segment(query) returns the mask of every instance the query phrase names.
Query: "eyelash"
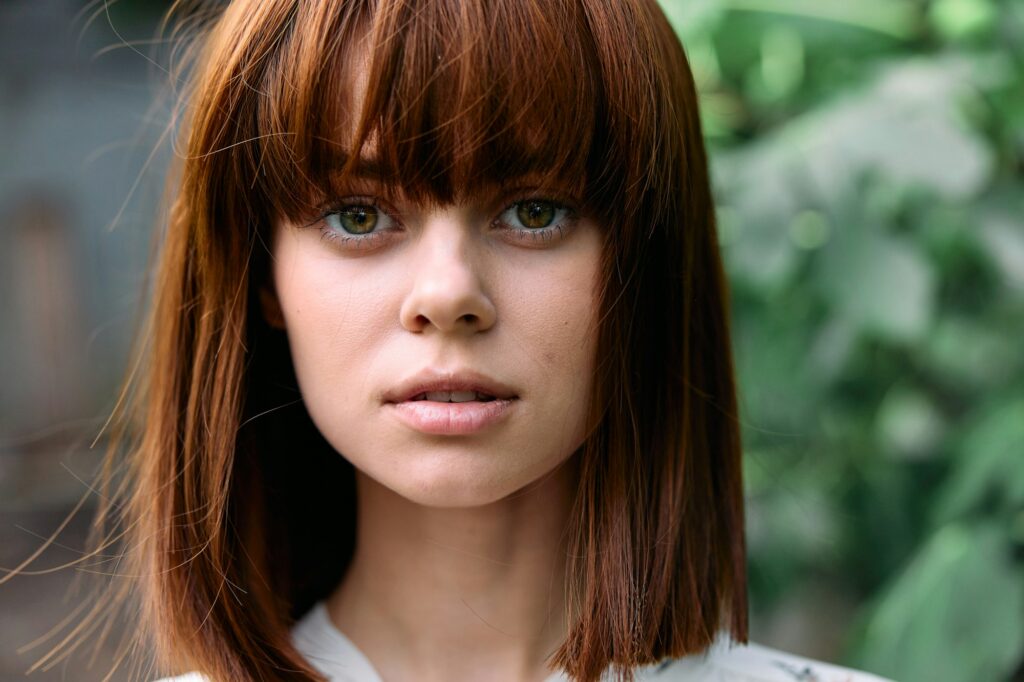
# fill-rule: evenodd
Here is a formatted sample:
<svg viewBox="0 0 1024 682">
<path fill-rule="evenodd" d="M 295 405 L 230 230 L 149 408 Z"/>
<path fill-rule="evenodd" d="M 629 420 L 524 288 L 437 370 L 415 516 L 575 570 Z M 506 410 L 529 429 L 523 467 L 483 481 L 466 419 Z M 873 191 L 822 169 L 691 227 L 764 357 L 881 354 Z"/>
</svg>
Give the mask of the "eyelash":
<svg viewBox="0 0 1024 682">
<path fill-rule="evenodd" d="M 512 233 L 515 239 L 526 243 L 547 242 L 564 238 L 566 232 L 574 226 L 579 218 L 577 211 L 567 203 L 544 196 L 525 196 L 505 205 L 495 219 L 491 221 L 491 226 Z M 346 208 L 359 207 L 373 208 L 380 214 L 400 225 L 400 221 L 395 217 L 395 213 L 384 208 L 378 198 L 367 196 L 354 196 L 332 204 L 322 212 L 312 225 L 319 225 L 322 239 L 361 249 L 371 248 L 389 238 L 388 233 L 396 231 L 392 229 L 372 232 L 362 235 L 347 234 L 334 229 L 327 224 L 327 219 L 338 214 Z M 561 221 L 544 228 L 530 229 L 516 228 L 503 223 L 500 217 L 510 210 L 529 201 L 542 201 L 552 204 L 557 212 L 565 212 Z"/>
</svg>

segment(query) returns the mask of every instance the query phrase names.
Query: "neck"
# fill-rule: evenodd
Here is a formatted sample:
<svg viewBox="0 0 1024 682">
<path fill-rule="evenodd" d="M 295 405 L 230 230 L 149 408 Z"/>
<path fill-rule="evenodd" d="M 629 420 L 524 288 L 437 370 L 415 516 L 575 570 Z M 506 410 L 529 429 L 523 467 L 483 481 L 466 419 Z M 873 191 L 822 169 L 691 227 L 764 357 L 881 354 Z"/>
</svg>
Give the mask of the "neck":
<svg viewBox="0 0 1024 682">
<path fill-rule="evenodd" d="M 358 516 L 357 545 L 349 571 L 326 605 L 333 621 L 370 660 L 384 679 L 452 680 L 492 678 L 496 669 L 509 679 L 542 680 L 551 673 L 544 660 L 558 648 L 566 635 L 565 573 L 566 563 L 564 532 L 569 515 L 575 478 L 574 457 L 543 479 L 497 502 L 473 508 L 435 508 L 416 505 L 357 471 Z"/>
</svg>

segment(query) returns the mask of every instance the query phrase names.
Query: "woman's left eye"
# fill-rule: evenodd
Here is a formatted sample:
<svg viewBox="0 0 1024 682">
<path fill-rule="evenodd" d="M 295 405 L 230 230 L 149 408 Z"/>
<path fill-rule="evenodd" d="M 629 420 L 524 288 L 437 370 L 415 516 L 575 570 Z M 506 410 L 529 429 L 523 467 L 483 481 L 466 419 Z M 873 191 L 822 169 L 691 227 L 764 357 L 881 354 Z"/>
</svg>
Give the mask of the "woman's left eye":
<svg viewBox="0 0 1024 682">
<path fill-rule="evenodd" d="M 572 226 L 577 216 L 574 210 L 554 200 L 538 198 L 519 200 L 507 207 L 500 215 L 496 221 L 501 227 L 514 233 L 516 237 L 528 240 L 550 240 L 556 236 L 564 236 L 564 231 Z"/>
</svg>

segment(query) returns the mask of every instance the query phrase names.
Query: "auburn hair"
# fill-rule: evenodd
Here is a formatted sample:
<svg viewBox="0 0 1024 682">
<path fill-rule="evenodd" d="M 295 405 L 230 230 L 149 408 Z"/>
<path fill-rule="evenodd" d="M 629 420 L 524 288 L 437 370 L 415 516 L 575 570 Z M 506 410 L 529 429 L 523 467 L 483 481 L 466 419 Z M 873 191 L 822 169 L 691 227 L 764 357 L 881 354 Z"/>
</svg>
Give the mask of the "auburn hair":
<svg viewBox="0 0 1024 682">
<path fill-rule="evenodd" d="M 590 435 L 577 453 L 580 479 L 568 539 L 569 634 L 550 662 L 578 682 L 596 680 L 610 666 L 625 680 L 636 666 L 703 651 L 722 633 L 746 642 L 747 610 L 741 456 L 727 298 L 694 83 L 683 49 L 655 0 L 237 0 L 198 15 L 179 3 L 171 10 L 192 21 L 193 55 L 170 195 L 139 371 L 121 413 L 130 437 L 112 455 L 103 519 L 117 519 L 144 632 L 150 633 L 161 669 L 202 671 L 214 680 L 321 679 L 290 642 L 289 627 L 342 579 L 353 550 L 355 511 L 354 468 L 319 435 L 300 399 L 285 336 L 262 318 L 257 294 L 268 268 L 269 231 L 275 220 L 303 216 L 360 164 L 360 152 L 372 141 L 385 180 L 418 201 L 448 202 L 476 188 L 533 173 L 574 188 L 603 228 L 604 252 Z M 357 111 L 348 91 L 355 44 L 367 47 L 365 96 Z"/>
</svg>

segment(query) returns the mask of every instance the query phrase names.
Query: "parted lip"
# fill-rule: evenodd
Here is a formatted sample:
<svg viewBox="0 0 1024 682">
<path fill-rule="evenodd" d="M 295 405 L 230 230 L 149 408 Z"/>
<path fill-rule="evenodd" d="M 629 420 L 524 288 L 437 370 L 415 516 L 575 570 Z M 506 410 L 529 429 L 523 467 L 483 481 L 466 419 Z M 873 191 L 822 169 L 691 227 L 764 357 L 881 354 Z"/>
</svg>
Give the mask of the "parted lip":
<svg viewBox="0 0 1024 682">
<path fill-rule="evenodd" d="M 383 399 L 385 403 L 398 403 L 407 401 L 424 392 L 441 391 L 472 391 L 502 399 L 518 398 L 516 391 L 501 382 L 482 373 L 469 369 L 444 370 L 432 368 L 428 368 L 403 381 L 399 385 L 385 393 Z"/>
</svg>

